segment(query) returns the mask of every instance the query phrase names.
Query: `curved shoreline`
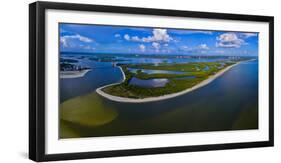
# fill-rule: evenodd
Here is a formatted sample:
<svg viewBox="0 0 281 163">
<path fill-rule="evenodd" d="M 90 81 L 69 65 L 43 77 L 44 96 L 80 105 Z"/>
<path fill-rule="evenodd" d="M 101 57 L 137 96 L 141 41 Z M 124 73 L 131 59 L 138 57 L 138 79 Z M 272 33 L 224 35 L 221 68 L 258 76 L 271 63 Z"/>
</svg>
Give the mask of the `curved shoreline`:
<svg viewBox="0 0 281 163">
<path fill-rule="evenodd" d="M 136 99 L 123 97 L 115 96 L 108 94 L 102 91 L 102 89 L 109 86 L 116 85 L 122 83 L 125 79 L 125 75 L 121 67 L 118 68 L 120 68 L 123 75 L 123 79 L 121 82 L 117 83 L 110 84 L 102 87 L 97 88 L 96 91 L 98 94 L 112 101 L 118 102 L 131 103 L 141 103 L 158 101 L 172 98 L 188 93 L 204 86 L 210 83 L 217 78 L 222 75 L 227 71 L 234 67 L 242 62 L 247 62 L 245 61 L 240 61 L 222 70 L 221 70 L 214 75 L 209 76 L 208 78 L 204 80 L 192 87 L 191 87 L 179 92 L 165 95 L 161 96 L 144 98 L 142 99 Z M 246 61 L 250 61 L 252 60 L 248 60 Z"/>
<path fill-rule="evenodd" d="M 88 69 L 79 71 L 65 72 L 60 72 L 60 78 L 65 79 L 75 78 L 79 78 L 85 76 L 85 74 L 87 74 L 90 70 L 91 72 L 91 69 Z"/>
</svg>

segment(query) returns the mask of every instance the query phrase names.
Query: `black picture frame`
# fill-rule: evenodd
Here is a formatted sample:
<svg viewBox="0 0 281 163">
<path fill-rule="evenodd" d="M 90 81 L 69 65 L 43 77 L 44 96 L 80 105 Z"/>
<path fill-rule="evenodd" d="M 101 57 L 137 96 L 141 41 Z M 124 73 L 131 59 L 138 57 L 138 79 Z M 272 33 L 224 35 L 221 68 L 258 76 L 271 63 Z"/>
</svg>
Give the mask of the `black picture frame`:
<svg viewBox="0 0 281 163">
<path fill-rule="evenodd" d="M 274 99 L 274 69 L 274 18 L 269 16 L 246 15 L 203 12 L 185 11 L 144 8 L 123 7 L 81 4 L 64 3 L 46 2 L 36 2 L 29 5 L 29 159 L 36 161 L 51 161 L 60 160 L 81 159 L 106 157 L 125 156 L 155 154 L 198 151 L 230 149 L 261 147 L 268 147 L 274 145 L 274 113 L 273 109 Z M 145 149 L 122 150 L 91 152 L 91 151 L 80 153 L 48 154 L 45 153 L 45 89 L 45 11 L 48 9 L 78 11 L 87 11 L 131 14 L 151 15 L 170 16 L 180 17 L 203 18 L 211 19 L 234 20 L 248 21 L 267 22 L 269 23 L 269 100 L 269 140 L 265 141 L 240 143 L 218 144 L 189 146 L 171 147 L 164 147 Z"/>
</svg>

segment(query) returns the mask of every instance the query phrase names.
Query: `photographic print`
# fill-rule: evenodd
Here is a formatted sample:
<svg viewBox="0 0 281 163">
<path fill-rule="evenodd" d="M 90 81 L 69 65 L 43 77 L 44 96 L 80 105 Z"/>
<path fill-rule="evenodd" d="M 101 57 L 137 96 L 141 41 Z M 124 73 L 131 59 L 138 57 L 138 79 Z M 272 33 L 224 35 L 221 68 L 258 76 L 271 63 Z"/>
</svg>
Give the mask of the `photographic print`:
<svg viewBox="0 0 281 163">
<path fill-rule="evenodd" d="M 65 23 L 59 23 L 59 135 L 59 139 L 73 138 L 159 134 L 240 130 L 254 130 L 259 129 L 258 108 L 258 79 L 259 51 L 259 32 L 227 31 L 192 29 L 168 28 L 87 24 Z"/>
<path fill-rule="evenodd" d="M 245 148 L 274 146 L 273 86 L 274 38 L 274 17 L 270 16 L 232 14 L 228 13 L 202 12 L 144 8 L 49 2 L 35 2 L 29 5 L 29 158 L 35 161 L 49 161 L 94 158 L 199 151 Z"/>
</svg>

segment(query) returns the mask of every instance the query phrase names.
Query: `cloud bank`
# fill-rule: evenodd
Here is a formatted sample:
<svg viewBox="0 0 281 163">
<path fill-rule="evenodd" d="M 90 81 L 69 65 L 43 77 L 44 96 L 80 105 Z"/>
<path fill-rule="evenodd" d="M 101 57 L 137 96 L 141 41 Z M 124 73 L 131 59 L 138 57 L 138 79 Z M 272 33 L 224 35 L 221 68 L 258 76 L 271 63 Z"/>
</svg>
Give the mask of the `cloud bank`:
<svg viewBox="0 0 281 163">
<path fill-rule="evenodd" d="M 216 47 L 229 48 L 239 48 L 243 43 L 244 45 L 245 41 L 239 38 L 238 37 L 235 33 L 230 32 L 228 33 L 224 33 L 217 37 Z"/>
<path fill-rule="evenodd" d="M 68 35 L 62 36 L 60 37 L 60 41 L 63 47 L 69 47 L 70 45 L 70 41 L 74 40 L 78 40 L 85 43 L 89 43 L 93 42 L 93 40 L 87 37 L 82 36 L 78 34 L 74 35 Z"/>
<path fill-rule="evenodd" d="M 141 42 L 147 42 L 145 43 L 152 42 L 168 42 L 173 40 L 173 38 L 167 33 L 167 29 L 153 29 L 152 34 L 151 36 L 145 37 L 134 36 L 130 36 L 127 34 L 124 35 L 124 39 L 128 41 Z"/>
</svg>

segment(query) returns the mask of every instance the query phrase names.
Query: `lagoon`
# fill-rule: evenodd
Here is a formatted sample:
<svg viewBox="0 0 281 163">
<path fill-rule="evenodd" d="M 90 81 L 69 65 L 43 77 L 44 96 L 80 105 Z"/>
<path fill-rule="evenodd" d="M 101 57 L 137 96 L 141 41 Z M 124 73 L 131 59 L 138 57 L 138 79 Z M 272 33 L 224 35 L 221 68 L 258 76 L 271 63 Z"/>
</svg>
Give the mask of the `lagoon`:
<svg viewBox="0 0 281 163">
<path fill-rule="evenodd" d="M 131 68 L 127 68 L 130 72 L 134 73 L 138 73 L 136 72 L 139 71 L 143 73 L 150 74 L 183 74 L 186 72 L 175 71 L 161 70 L 157 70 L 141 69 Z"/>
<path fill-rule="evenodd" d="M 151 88 L 164 87 L 169 81 L 169 80 L 164 78 L 156 79 L 149 79 L 145 80 L 139 79 L 135 77 L 134 77 L 130 80 L 129 85 L 133 85 L 145 88 Z"/>
</svg>

